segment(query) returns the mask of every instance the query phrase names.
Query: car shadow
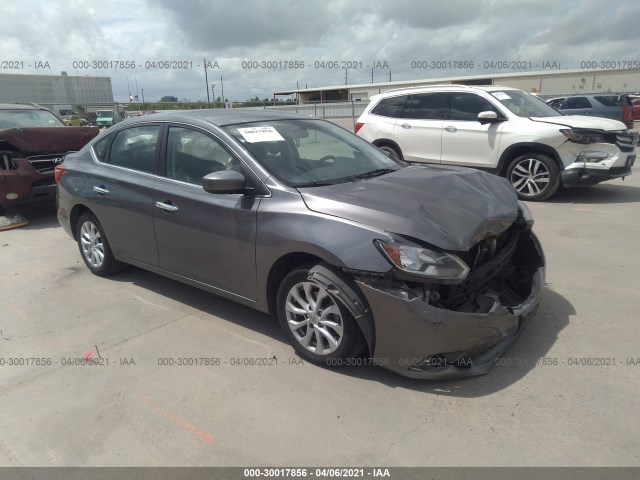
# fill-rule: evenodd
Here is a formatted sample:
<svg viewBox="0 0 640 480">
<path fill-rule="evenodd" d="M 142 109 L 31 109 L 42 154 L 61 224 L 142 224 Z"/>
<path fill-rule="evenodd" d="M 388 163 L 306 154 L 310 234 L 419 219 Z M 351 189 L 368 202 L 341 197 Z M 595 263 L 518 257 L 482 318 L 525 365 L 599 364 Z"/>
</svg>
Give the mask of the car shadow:
<svg viewBox="0 0 640 480">
<path fill-rule="evenodd" d="M 109 280 L 130 283 L 205 313 L 222 319 L 282 342 L 287 343 L 275 318 L 251 308 L 217 295 L 140 268 L 131 266 L 116 275 L 110 276 Z"/>
<path fill-rule="evenodd" d="M 548 353 L 558 337 L 560 331 L 569 324 L 569 318 L 577 313 L 570 302 L 547 285 L 544 290 L 542 302 L 536 315 L 528 324 L 513 346 L 498 360 L 488 375 L 460 380 L 440 381 L 429 381 L 406 378 L 377 366 L 344 367 L 332 370 L 337 375 L 345 375 L 360 379 L 380 383 L 392 388 L 401 388 L 435 394 L 462 397 L 479 397 L 486 396 L 506 388 L 522 379 L 530 371 L 536 368 L 559 368 L 559 365 L 543 364 L 548 357 Z M 117 281 L 131 283 L 198 310 L 254 331 L 287 345 L 288 341 L 282 333 L 277 319 L 268 315 L 205 291 L 141 269 L 131 267 L 121 273 L 109 278 Z M 311 368 L 325 368 L 310 364 L 304 361 Z M 296 355 L 295 351 L 291 347 L 291 355 Z"/>
<path fill-rule="evenodd" d="M 562 188 L 553 196 L 549 199 L 544 203 L 566 203 L 589 204 L 607 204 L 630 203 L 640 202 L 640 187 L 617 184 L 602 184 L 589 187 L 567 188 Z"/>
</svg>

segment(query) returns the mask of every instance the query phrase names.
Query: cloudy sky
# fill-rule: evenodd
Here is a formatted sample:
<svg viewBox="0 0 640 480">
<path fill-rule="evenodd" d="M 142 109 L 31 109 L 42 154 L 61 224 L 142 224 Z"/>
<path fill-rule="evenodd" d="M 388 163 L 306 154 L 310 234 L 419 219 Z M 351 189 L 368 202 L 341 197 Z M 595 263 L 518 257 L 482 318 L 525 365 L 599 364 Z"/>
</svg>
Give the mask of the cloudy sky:
<svg viewBox="0 0 640 480">
<path fill-rule="evenodd" d="M 126 101 L 130 91 L 135 94 L 136 86 L 148 102 L 170 94 L 182 99 L 207 100 L 203 58 L 214 66 L 209 72 L 209 91 L 220 97 L 222 76 L 225 97 L 234 100 L 271 97 L 274 91 L 307 87 L 364 83 L 397 80 L 485 74 L 511 71 L 499 68 L 516 61 L 536 72 L 553 62 L 561 68 L 578 69 L 587 61 L 640 61 L 640 6 L 636 0 L 450 0 L 439 1 L 389 0 L 181 0 L 117 0 L 113 1 L 65 0 L 51 2 L 28 0 L 1 0 L 0 9 L 4 27 L 0 39 L 0 61 L 18 63 L 18 70 L 3 69 L 0 73 L 26 73 L 92 75 L 111 76 L 115 100 Z M 183 70 L 159 68 L 164 61 L 187 64 Z M 120 69 L 113 61 L 135 61 L 136 68 Z M 342 68 L 344 62 L 350 62 L 347 78 Z M 304 62 L 304 68 L 292 68 L 295 61 Z M 464 62 L 473 62 L 473 69 L 465 68 Z M 94 68 L 93 61 L 108 68 Z M 33 69 L 48 63 L 49 69 Z M 252 64 L 261 68 L 246 68 Z"/>
</svg>

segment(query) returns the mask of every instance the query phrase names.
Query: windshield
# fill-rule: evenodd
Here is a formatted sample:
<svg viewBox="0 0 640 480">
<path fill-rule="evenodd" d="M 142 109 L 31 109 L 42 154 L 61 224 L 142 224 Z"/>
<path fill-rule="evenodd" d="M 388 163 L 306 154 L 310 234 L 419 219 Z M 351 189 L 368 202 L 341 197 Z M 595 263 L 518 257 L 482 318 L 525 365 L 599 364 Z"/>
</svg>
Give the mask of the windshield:
<svg viewBox="0 0 640 480">
<path fill-rule="evenodd" d="M 96 116 L 98 118 L 107 118 L 112 119 L 114 116 L 114 112 L 109 110 L 110 111 L 97 111 Z"/>
<path fill-rule="evenodd" d="M 325 121 L 298 119 L 294 120 L 278 120 L 230 126 L 223 128 L 230 134 L 235 137 L 263 167 L 285 184 L 295 187 L 307 187 L 327 185 L 374 177 L 402 168 L 399 164 L 393 161 L 374 146 L 339 127 Z"/>
<path fill-rule="evenodd" d="M 19 127 L 23 128 L 36 127 L 64 127 L 65 124 L 49 111 L 43 110 L 0 110 L 0 129 L 15 128 Z"/>
<path fill-rule="evenodd" d="M 506 91 L 490 92 L 492 96 L 498 100 L 508 109 L 517 116 L 524 117 L 543 117 L 562 116 L 562 114 L 547 104 L 539 98 L 519 90 L 504 90 Z"/>
</svg>

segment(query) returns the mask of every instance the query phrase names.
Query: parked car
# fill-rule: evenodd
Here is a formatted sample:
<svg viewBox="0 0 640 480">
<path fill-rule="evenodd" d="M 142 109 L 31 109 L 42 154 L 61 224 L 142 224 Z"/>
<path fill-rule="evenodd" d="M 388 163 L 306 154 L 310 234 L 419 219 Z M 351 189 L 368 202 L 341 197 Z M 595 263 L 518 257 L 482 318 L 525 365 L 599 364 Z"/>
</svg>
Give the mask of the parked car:
<svg viewBox="0 0 640 480">
<path fill-rule="evenodd" d="M 636 121 L 640 121 L 640 97 L 635 96 L 631 98 L 633 115 L 633 120 Z"/>
<path fill-rule="evenodd" d="M 588 186 L 610 179 L 628 176 L 635 160 L 638 132 L 627 131 L 625 124 L 611 119 L 563 115 L 536 97 L 517 89 L 495 86 L 440 85 L 391 90 L 373 97 L 354 127 L 357 135 L 379 147 L 393 157 L 411 162 L 420 162 L 467 166 L 485 169 L 508 178 L 522 200 L 543 200 L 554 194 L 559 187 Z"/>
<path fill-rule="evenodd" d="M 62 118 L 64 122 L 67 126 L 88 126 L 89 122 L 85 119 L 76 114 L 71 114 L 73 115 L 67 115 L 62 117 Z"/>
<path fill-rule="evenodd" d="M 107 128 L 112 126 L 120 120 L 117 113 L 113 110 L 98 110 L 96 113 L 96 126 L 103 128 Z"/>
<path fill-rule="evenodd" d="M 45 107 L 29 104 L 0 104 L 0 209 L 13 205 L 43 201 L 54 201 L 56 189 L 54 178 L 54 168 L 69 151 L 77 151 L 98 134 L 98 129 L 90 127 L 81 127 L 67 128 L 62 120 Z"/>
<path fill-rule="evenodd" d="M 65 231 L 77 241 L 81 257 L 91 272 L 101 276 L 111 275 L 130 263 L 277 316 L 287 338 L 302 358 L 327 366 L 352 365 L 363 351 L 377 364 L 411 378 L 443 378 L 485 374 L 497 357 L 512 343 L 536 311 L 544 285 L 545 261 L 541 245 L 532 230 L 532 215 L 506 180 L 481 171 L 447 166 L 411 166 L 393 160 L 362 139 L 326 121 L 281 112 L 238 110 L 200 110 L 181 113 L 161 113 L 123 121 L 57 166 L 58 218 Z"/>
<path fill-rule="evenodd" d="M 597 117 L 609 118 L 623 122 L 629 128 L 633 128 L 633 117 L 631 100 L 628 95 L 606 94 L 599 94 L 595 95 L 578 95 L 566 97 L 561 97 L 547 100 L 546 103 L 562 113 L 568 115 L 587 115 Z"/>
</svg>

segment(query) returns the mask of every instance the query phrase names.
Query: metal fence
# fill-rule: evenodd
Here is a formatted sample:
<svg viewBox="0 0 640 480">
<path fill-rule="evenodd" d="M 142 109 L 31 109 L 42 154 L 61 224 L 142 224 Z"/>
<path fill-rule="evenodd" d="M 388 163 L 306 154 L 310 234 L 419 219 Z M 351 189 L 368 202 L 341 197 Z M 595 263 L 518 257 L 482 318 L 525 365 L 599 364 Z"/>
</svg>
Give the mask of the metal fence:
<svg viewBox="0 0 640 480">
<path fill-rule="evenodd" d="M 41 104 L 63 118 L 68 125 L 88 125 L 109 126 L 131 116 L 137 116 L 159 111 L 183 111 L 192 109 L 194 105 L 184 105 L 180 103 L 174 103 L 162 105 L 162 109 L 148 110 L 144 108 L 159 106 L 156 104 L 146 104 L 134 103 L 130 104 L 114 103 L 110 104 L 90 104 L 78 105 L 56 104 Z M 254 110 L 270 110 L 293 113 L 331 120 L 347 129 L 353 129 L 356 119 L 363 113 L 369 101 L 345 101 L 347 102 L 315 103 L 296 105 L 274 105 L 266 102 L 258 106 L 245 106 L 240 102 L 233 102 L 233 109 L 240 108 Z M 197 104 L 198 108 L 207 108 L 207 103 Z M 109 122 L 108 118 L 110 114 L 107 112 L 112 112 L 113 121 Z M 101 120 L 99 113 L 107 118 Z"/>
</svg>

